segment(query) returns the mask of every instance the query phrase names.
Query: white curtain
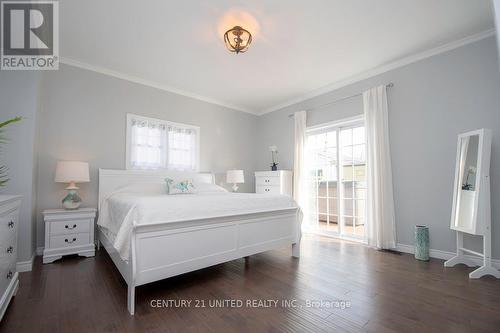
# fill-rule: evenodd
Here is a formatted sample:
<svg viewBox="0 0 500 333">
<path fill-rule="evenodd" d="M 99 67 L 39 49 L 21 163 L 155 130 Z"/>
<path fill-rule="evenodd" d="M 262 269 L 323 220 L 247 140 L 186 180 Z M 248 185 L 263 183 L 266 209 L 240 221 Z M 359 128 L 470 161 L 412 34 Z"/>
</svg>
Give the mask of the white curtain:
<svg viewBox="0 0 500 333">
<path fill-rule="evenodd" d="M 307 188 L 308 190 L 307 181 L 306 154 L 305 150 L 306 148 L 306 111 L 300 111 L 294 113 L 295 131 L 294 165 L 293 192 L 293 197 L 300 207 L 302 211 L 304 220 L 303 222 L 307 225 L 307 221 L 305 221 L 308 217 L 308 197 Z"/>
<path fill-rule="evenodd" d="M 164 167 L 166 161 L 167 145 L 167 130 L 166 126 L 152 121 L 136 119 L 133 119 L 131 124 L 130 149 L 130 163 L 133 168 L 148 169 L 156 169 Z"/>
<path fill-rule="evenodd" d="M 368 245 L 381 249 L 391 249 L 396 247 L 396 239 L 394 206 L 392 176 L 390 146 L 389 143 L 388 110 L 386 85 L 373 88 L 363 93 L 364 112 L 366 133 L 367 151 L 367 222 L 365 233 L 366 241 Z"/>
<path fill-rule="evenodd" d="M 141 169 L 164 169 L 177 170 L 196 171 L 197 165 L 198 144 L 197 131 L 193 129 L 177 127 L 152 119 L 137 118 L 131 120 L 130 129 L 130 164 L 132 168 Z"/>
<path fill-rule="evenodd" d="M 196 162 L 197 153 L 196 144 L 197 139 L 195 130 L 184 128 L 176 128 L 168 125 L 168 160 L 167 169 L 176 170 L 182 170 L 191 171 L 196 169 L 197 160 Z"/>
</svg>

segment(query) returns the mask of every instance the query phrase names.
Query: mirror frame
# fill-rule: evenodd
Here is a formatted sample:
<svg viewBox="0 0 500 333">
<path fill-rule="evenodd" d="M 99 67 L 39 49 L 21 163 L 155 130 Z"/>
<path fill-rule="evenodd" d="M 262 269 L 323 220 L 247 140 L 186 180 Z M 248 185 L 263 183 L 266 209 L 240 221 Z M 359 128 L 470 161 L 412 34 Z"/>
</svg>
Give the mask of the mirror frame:
<svg viewBox="0 0 500 333">
<path fill-rule="evenodd" d="M 486 209 L 484 201 L 489 197 L 489 192 L 485 195 L 483 187 L 485 178 L 486 176 L 489 182 L 489 173 L 491 153 L 491 130 L 487 129 L 480 129 L 460 134 L 458 135 L 455 168 L 455 177 L 453 189 L 453 200 L 450 229 L 476 235 L 484 235 L 484 223 L 480 222 L 483 220 L 480 208 Z M 457 206 L 458 194 L 461 190 L 461 182 L 460 167 L 461 143 L 463 138 L 474 136 L 475 135 L 479 135 L 478 146 L 478 152 L 476 170 L 476 199 L 474 203 L 472 222 L 470 229 L 461 227 L 455 225 L 457 210 Z"/>
</svg>

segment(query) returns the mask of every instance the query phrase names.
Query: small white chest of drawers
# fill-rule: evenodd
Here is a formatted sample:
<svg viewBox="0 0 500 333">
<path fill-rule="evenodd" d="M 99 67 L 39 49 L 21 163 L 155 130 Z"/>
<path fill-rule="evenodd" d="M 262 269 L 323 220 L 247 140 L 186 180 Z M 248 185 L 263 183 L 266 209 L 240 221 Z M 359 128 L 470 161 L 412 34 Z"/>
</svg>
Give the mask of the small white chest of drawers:
<svg viewBox="0 0 500 333">
<path fill-rule="evenodd" d="M 90 257 L 95 255 L 94 232 L 94 225 L 96 213 L 96 208 L 82 208 L 74 210 L 54 209 L 43 211 L 45 226 L 45 246 L 43 254 L 43 263 L 50 263 L 61 258 L 62 256 L 72 254 L 77 254 L 81 256 Z"/>
<path fill-rule="evenodd" d="M 17 252 L 17 234 L 19 219 L 19 211 L 21 203 L 21 196 L 14 196 L 0 195 L 0 298 L 0 320 L 1 320 L 11 299 L 16 293 L 19 285 L 18 278 L 18 273 L 16 272 Z"/>
<path fill-rule="evenodd" d="M 279 170 L 277 171 L 263 171 L 255 172 L 256 193 L 263 194 L 282 194 L 292 196 L 292 171 L 286 170 Z"/>
</svg>

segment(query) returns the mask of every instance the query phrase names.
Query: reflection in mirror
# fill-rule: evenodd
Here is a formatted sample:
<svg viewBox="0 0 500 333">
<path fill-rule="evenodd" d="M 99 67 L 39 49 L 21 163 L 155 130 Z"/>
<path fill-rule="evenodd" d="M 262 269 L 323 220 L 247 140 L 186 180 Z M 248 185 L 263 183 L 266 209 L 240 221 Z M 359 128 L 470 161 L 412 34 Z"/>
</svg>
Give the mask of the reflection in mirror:
<svg viewBox="0 0 500 333">
<path fill-rule="evenodd" d="M 462 143 L 465 148 L 464 161 L 464 167 L 462 173 L 462 190 L 474 191 L 476 187 L 475 184 L 475 176 L 477 168 L 478 147 L 479 141 L 479 135 L 473 135 L 473 136 L 462 138 L 463 143 Z"/>
<path fill-rule="evenodd" d="M 456 189 L 457 193 L 457 203 L 456 207 L 457 211 L 455 215 L 455 225 L 458 227 L 468 229 L 472 227 L 474 210 L 476 198 L 476 187 L 477 189 L 476 179 L 478 155 L 479 135 L 471 135 L 473 136 L 463 137 L 460 142 L 459 176 L 459 187 Z"/>
</svg>

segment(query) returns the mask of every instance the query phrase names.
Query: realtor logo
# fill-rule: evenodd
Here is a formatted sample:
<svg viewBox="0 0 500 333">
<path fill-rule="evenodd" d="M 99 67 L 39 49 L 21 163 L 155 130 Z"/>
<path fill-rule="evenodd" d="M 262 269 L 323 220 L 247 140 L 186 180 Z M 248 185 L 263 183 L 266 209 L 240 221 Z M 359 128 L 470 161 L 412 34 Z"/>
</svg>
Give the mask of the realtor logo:
<svg viewBox="0 0 500 333">
<path fill-rule="evenodd" d="M 1 1 L 1 38 L 0 69 L 5 70 L 57 70 L 59 62 L 58 6 L 58 1 Z"/>
</svg>

